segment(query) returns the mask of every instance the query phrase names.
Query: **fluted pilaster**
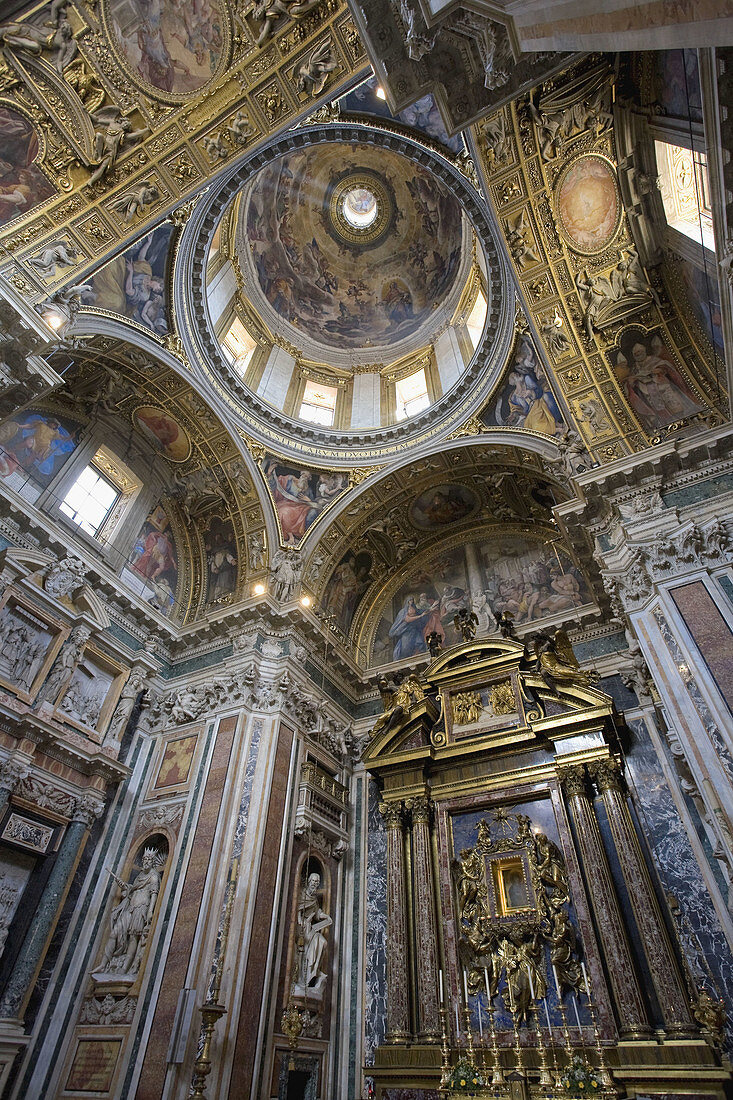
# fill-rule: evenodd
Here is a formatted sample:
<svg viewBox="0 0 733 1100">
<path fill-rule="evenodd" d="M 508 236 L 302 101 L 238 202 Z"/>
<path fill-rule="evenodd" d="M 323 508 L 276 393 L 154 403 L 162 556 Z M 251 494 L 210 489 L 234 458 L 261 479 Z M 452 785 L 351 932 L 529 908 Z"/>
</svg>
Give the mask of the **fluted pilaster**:
<svg viewBox="0 0 733 1100">
<path fill-rule="evenodd" d="M 379 805 L 387 828 L 387 1012 L 386 1039 L 387 1043 L 406 1043 L 410 1038 L 409 1019 L 408 964 L 408 945 L 403 827 L 404 817 L 404 807 L 402 802 L 390 802 Z"/>
<path fill-rule="evenodd" d="M 598 824 L 589 794 L 585 768 L 580 765 L 559 769 L 559 775 L 575 825 L 576 834 L 587 882 L 608 967 L 622 1034 L 630 1037 L 650 1032 L 646 1011 L 607 858 L 602 842 Z"/>
<path fill-rule="evenodd" d="M 594 763 L 590 770 L 602 796 L 619 860 L 666 1028 L 671 1031 L 688 1032 L 693 1028 L 690 1008 L 647 865 L 644 859 L 628 805 L 620 768 L 614 759 Z"/>
</svg>

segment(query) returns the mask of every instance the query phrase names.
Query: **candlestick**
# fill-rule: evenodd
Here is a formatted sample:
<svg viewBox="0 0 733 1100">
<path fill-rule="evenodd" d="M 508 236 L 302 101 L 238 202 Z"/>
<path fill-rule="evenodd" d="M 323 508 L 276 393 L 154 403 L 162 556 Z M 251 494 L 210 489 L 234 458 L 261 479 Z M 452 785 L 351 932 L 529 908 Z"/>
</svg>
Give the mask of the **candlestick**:
<svg viewBox="0 0 733 1100">
<path fill-rule="evenodd" d="M 442 969 L 439 969 L 439 987 L 440 1003 L 442 1006 L 445 1002 L 444 994 L 443 973 Z"/>
<path fill-rule="evenodd" d="M 492 1049 L 493 1065 L 493 1070 L 491 1080 L 492 1086 L 504 1085 L 504 1077 L 502 1069 L 496 1034 L 494 1015 L 494 1005 L 490 995 L 489 986 L 488 975 L 485 969 L 485 978 L 487 991 L 489 1022 Z"/>
<path fill-rule="evenodd" d="M 565 1006 L 561 995 L 558 991 L 558 1008 L 561 1018 L 563 1035 L 569 1064 L 572 1058 L 572 1046 L 570 1034 L 567 1022 L 567 1016 Z M 559 983 L 556 970 L 553 963 L 553 973 L 555 977 L 555 981 L 559 992 Z"/>
<path fill-rule="evenodd" d="M 459 1015 L 458 1002 L 456 1001 L 454 1006 L 455 1010 L 456 1036 L 456 1042 L 457 1046 L 460 1046 L 460 1034 Z"/>
<path fill-rule="evenodd" d="M 582 1028 L 579 1015 L 578 1008 L 578 998 L 577 993 L 574 993 L 572 999 L 572 1004 L 573 1006 L 581 1044 L 583 1041 Z"/>
<path fill-rule="evenodd" d="M 534 998 L 534 993 L 532 993 L 532 1005 L 535 1015 L 537 1035 L 537 1046 L 540 1063 L 540 1085 L 552 1087 L 555 1084 L 548 1065 L 541 1023 L 538 1003 Z M 531 977 L 530 979 L 530 989 L 532 990 Z"/>
<path fill-rule="evenodd" d="M 450 1058 L 450 1050 L 448 1042 L 447 1025 L 447 1012 L 443 1002 L 439 1008 L 441 1023 L 441 1046 L 442 1060 L 441 1087 L 447 1086 L 450 1076 L 451 1071 Z"/>
<path fill-rule="evenodd" d="M 519 1030 L 517 1015 L 511 984 L 507 975 L 507 986 L 509 993 L 510 1008 L 515 1038 L 515 1054 L 516 1062 L 515 1073 L 522 1077 L 526 1076 L 524 1071 L 523 1064 L 522 1048 Z"/>
<path fill-rule="evenodd" d="M 558 999 L 559 1001 L 562 1000 L 562 993 L 558 975 L 554 962 L 552 965 L 552 970 L 556 987 Z"/>
<path fill-rule="evenodd" d="M 561 1076 L 558 1070 L 558 1062 L 557 1051 L 555 1045 L 554 1036 L 552 1028 L 546 996 L 544 996 L 543 1002 L 548 1029 L 549 1047 L 551 1054 L 556 1085 L 559 1087 L 561 1079 Z"/>
<path fill-rule="evenodd" d="M 464 1000 L 465 1004 L 468 1004 L 468 996 L 467 973 L 464 968 L 463 973 Z"/>
<path fill-rule="evenodd" d="M 585 966 L 581 960 L 581 969 L 583 976 L 585 988 L 587 995 L 590 996 L 590 988 L 587 974 Z"/>
<path fill-rule="evenodd" d="M 581 963 L 586 987 L 587 1005 L 591 1017 L 594 1036 L 594 1041 L 597 1054 L 602 1085 L 606 1088 L 614 1088 L 613 1078 L 607 1063 L 604 1050 L 602 1046 L 595 1007 L 591 994 L 591 986 L 588 976 L 582 963 Z"/>
</svg>

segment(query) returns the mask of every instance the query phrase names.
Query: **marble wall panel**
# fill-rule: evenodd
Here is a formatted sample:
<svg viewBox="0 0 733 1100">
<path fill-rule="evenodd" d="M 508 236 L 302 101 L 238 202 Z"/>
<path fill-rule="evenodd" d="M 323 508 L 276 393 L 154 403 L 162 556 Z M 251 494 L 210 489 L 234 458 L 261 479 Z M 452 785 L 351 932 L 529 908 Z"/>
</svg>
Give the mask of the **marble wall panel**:
<svg viewBox="0 0 733 1100">
<path fill-rule="evenodd" d="M 671 594 L 727 705 L 733 713 L 733 633 L 702 581 L 697 581 L 672 589 Z"/>
<path fill-rule="evenodd" d="M 733 957 L 709 896 L 701 879 L 701 873 L 684 826 L 678 813 L 644 720 L 638 719 L 629 723 L 634 735 L 633 744 L 627 758 L 629 774 L 645 833 L 657 866 L 663 888 L 679 902 L 682 925 L 681 940 L 690 966 L 698 981 L 711 987 L 711 976 L 719 993 L 727 1005 L 733 1004 Z M 728 1051 L 733 1050 L 733 1028 L 728 1024 Z"/>
<path fill-rule="evenodd" d="M 387 837 L 382 817 L 379 812 L 379 794 L 376 782 L 370 778 L 368 794 L 368 828 L 366 930 L 365 956 L 366 964 L 365 984 L 366 988 L 364 1018 L 365 1033 L 364 1042 L 364 1061 L 366 1065 L 374 1064 L 374 1051 L 384 1040 L 387 1005 L 386 983 Z"/>
</svg>

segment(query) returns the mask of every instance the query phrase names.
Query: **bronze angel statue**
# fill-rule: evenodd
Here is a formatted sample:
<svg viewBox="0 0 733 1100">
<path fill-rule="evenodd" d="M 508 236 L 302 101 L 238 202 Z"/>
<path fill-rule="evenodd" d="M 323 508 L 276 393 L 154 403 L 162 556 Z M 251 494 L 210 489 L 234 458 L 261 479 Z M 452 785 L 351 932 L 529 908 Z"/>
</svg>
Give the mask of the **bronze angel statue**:
<svg viewBox="0 0 733 1100">
<path fill-rule="evenodd" d="M 461 608 L 454 617 L 453 624 L 456 630 L 461 636 L 464 641 L 469 642 L 475 638 L 478 622 L 478 618 L 474 611 L 469 612 L 466 608 Z"/>
</svg>

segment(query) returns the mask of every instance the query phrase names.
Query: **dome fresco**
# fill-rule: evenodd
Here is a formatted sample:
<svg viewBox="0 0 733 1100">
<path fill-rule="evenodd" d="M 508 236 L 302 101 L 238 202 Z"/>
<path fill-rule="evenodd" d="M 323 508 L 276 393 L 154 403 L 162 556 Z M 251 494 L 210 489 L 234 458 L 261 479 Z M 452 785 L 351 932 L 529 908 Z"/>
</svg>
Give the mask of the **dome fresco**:
<svg viewBox="0 0 733 1100">
<path fill-rule="evenodd" d="M 264 167 L 249 185 L 245 198 L 246 240 L 246 262 L 239 256 L 253 306 L 265 304 L 282 320 L 298 332 L 328 347 L 357 349 L 390 346 L 421 333 L 434 310 L 452 293 L 461 267 L 463 217 L 460 203 L 434 175 L 391 151 L 334 143 L 285 155 Z"/>
</svg>

